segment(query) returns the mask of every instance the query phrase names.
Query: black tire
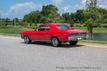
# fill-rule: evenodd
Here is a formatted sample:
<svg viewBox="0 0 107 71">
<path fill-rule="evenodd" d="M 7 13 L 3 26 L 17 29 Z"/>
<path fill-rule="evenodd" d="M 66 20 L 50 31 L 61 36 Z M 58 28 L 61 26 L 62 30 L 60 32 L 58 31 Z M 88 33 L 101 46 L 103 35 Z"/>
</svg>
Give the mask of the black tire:
<svg viewBox="0 0 107 71">
<path fill-rule="evenodd" d="M 70 41 L 70 43 L 69 41 L 70 45 L 75 45 L 79 42 L 77 41 Z"/>
<path fill-rule="evenodd" d="M 60 46 L 61 42 L 57 39 L 59 38 L 54 37 L 51 39 L 51 43 L 53 47 L 56 47 Z"/>
<path fill-rule="evenodd" d="M 24 43 L 29 44 L 31 43 L 31 41 L 29 37 L 28 36 L 24 36 Z"/>
</svg>

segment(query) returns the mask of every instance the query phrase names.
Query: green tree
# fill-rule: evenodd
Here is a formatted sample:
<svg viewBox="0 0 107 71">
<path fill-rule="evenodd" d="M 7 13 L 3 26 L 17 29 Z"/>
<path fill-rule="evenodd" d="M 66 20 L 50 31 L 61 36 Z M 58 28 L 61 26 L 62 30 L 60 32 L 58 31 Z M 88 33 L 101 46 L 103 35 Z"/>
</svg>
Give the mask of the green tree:
<svg viewBox="0 0 107 71">
<path fill-rule="evenodd" d="M 74 17 L 76 22 L 79 23 L 83 23 L 85 21 L 84 16 L 84 10 L 77 10 L 77 12 L 76 12 Z"/>
<path fill-rule="evenodd" d="M 9 23 L 10 19 L 8 18 L 6 18 L 5 21 L 5 25 L 6 27 Z"/>
<path fill-rule="evenodd" d="M 93 29 L 93 19 L 90 19 L 85 22 L 88 30 L 91 35 L 91 39 L 92 39 Z"/>
<path fill-rule="evenodd" d="M 93 30 L 95 25 L 99 25 L 95 23 L 98 18 L 100 17 L 98 12 L 97 8 L 93 7 L 94 8 L 87 9 L 84 14 L 85 14 L 86 22 L 85 21 L 88 31 L 89 31 L 91 35 L 91 40 L 92 38 Z"/>
<path fill-rule="evenodd" d="M 69 23 L 72 27 L 74 23 L 73 17 L 69 14 L 71 13 L 63 13 L 62 15 L 63 19 L 64 17 L 65 23 Z"/>
<path fill-rule="evenodd" d="M 46 17 L 43 19 L 49 20 L 47 21 L 49 22 L 55 22 L 55 20 L 58 19 L 56 18 L 60 16 L 59 15 L 57 11 L 58 11 L 57 7 L 54 7 L 56 6 L 49 4 L 51 5 L 46 5 L 42 7 L 42 11 L 41 12 L 42 15 Z M 46 19 L 46 18 L 47 18 L 48 19 Z"/>
<path fill-rule="evenodd" d="M 57 11 L 58 11 L 57 7 L 54 7 L 56 6 L 49 4 L 51 5 L 45 5 L 43 6 L 41 11 L 33 11 L 28 14 L 25 15 L 23 21 L 27 22 L 28 23 L 45 23 L 58 22 L 58 18 L 60 18 L 60 16 Z M 57 21 L 56 22 L 56 20 L 57 20 Z"/>
<path fill-rule="evenodd" d="M 41 14 L 40 11 L 33 11 L 30 13 L 25 15 L 23 20 L 24 22 L 33 23 L 38 23 L 38 19 L 40 18 L 38 18 L 40 15 Z"/>
</svg>

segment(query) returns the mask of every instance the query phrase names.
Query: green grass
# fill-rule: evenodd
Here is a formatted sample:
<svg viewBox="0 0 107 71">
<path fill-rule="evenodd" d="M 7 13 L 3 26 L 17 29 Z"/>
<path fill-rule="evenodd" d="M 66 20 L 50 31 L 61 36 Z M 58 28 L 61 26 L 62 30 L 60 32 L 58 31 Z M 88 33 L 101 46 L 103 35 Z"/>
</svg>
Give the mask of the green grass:
<svg viewBox="0 0 107 71">
<path fill-rule="evenodd" d="M 95 33 L 107 33 L 107 28 L 96 28 L 92 31 Z"/>
<path fill-rule="evenodd" d="M 80 42 L 90 43 L 99 44 L 107 44 L 107 41 L 102 41 L 90 40 L 81 40 Z"/>
<path fill-rule="evenodd" d="M 104 33 L 102 34 L 106 33 L 107 35 L 107 28 L 94 28 L 93 31 L 93 33 L 99 33 L 101 34 Z M 76 29 L 80 29 L 87 30 L 87 27 L 76 27 Z"/>
<path fill-rule="evenodd" d="M 29 27 L 17 26 L 13 26 L 9 25 L 11 26 L 0 26 L 0 34 L 20 34 L 20 32 L 27 30 L 33 29 L 31 28 L 33 27 Z M 93 31 L 93 33 L 107 33 L 107 28 L 94 28 Z M 76 27 L 76 29 L 82 29 L 87 30 L 87 27 Z"/>
<path fill-rule="evenodd" d="M 0 26 L 0 34 L 5 34 L 3 35 L 12 34 L 17 34 L 15 35 L 20 34 L 20 32 L 27 30 L 28 30 L 32 29 L 28 27 L 16 26 Z"/>
</svg>

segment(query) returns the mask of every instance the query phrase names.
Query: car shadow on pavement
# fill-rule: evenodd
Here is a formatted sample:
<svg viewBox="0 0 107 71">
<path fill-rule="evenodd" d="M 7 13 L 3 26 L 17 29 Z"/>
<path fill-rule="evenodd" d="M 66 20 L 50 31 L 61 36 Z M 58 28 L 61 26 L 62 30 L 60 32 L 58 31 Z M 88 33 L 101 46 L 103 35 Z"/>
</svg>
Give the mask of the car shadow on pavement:
<svg viewBox="0 0 107 71">
<path fill-rule="evenodd" d="M 84 45 L 79 44 L 75 45 L 71 45 L 64 43 L 65 44 L 61 44 L 58 48 L 74 48 L 86 46 Z M 33 42 L 27 45 L 37 45 L 40 46 L 38 45 L 47 46 L 54 47 L 50 44 L 52 43 L 42 42 Z M 22 44 L 25 44 L 23 41 Z"/>
<path fill-rule="evenodd" d="M 74 48 L 83 47 L 85 45 L 76 44 L 78 45 L 71 45 L 67 44 L 64 44 L 60 45 L 60 48 Z"/>
</svg>

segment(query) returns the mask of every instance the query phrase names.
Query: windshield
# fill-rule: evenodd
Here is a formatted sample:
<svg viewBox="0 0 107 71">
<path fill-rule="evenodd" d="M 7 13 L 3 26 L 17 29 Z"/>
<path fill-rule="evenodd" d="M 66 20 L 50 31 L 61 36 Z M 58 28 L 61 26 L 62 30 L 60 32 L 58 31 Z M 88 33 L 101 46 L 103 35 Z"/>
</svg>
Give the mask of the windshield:
<svg viewBox="0 0 107 71">
<path fill-rule="evenodd" d="M 71 28 L 67 25 L 57 25 L 57 28 L 61 30 L 69 30 Z"/>
</svg>

